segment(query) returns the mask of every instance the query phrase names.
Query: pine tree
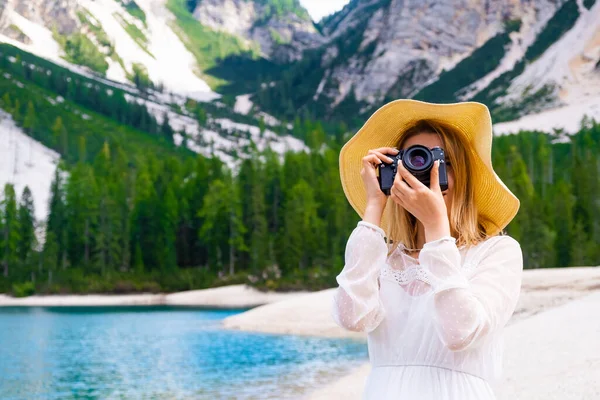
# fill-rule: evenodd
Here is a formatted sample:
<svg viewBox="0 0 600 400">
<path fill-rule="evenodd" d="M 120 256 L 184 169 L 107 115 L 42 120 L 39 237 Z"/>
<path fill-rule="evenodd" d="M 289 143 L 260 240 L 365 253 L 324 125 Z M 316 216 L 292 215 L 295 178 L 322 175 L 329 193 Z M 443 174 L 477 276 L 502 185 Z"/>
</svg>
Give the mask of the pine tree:
<svg viewBox="0 0 600 400">
<path fill-rule="evenodd" d="M 224 199 L 230 195 L 227 187 L 222 180 L 217 179 L 211 182 L 208 192 L 204 198 L 204 202 L 202 208 L 197 212 L 202 221 L 198 234 L 199 239 L 206 244 L 209 252 L 208 257 L 209 267 L 213 267 L 216 271 L 223 271 L 226 260 L 224 258 L 229 252 L 226 245 L 229 239 L 229 218 L 228 211 L 225 205 Z"/>
<path fill-rule="evenodd" d="M 229 249 L 229 274 L 232 275 L 235 273 L 236 254 L 243 252 L 247 252 L 249 250 L 244 240 L 244 236 L 248 230 L 243 224 L 242 218 L 241 199 L 239 191 L 239 186 L 235 185 L 230 174 L 225 175 L 225 185 L 230 188 L 230 195 L 225 198 L 226 207 L 229 218 L 229 237 L 228 241 Z"/>
<path fill-rule="evenodd" d="M 22 123 L 21 105 L 19 99 L 17 98 L 14 103 L 14 107 L 12 110 L 12 112 L 13 120 L 19 124 Z"/>
<path fill-rule="evenodd" d="M 314 192 L 310 185 L 302 179 L 297 184 L 293 186 L 289 194 L 286 198 L 284 214 L 284 222 L 282 235 L 283 243 L 283 252 L 284 256 L 282 269 L 293 272 L 307 268 L 312 260 L 311 254 L 316 251 L 319 245 L 315 236 L 315 232 L 321 228 L 317 215 L 317 205 L 314 198 Z"/>
<path fill-rule="evenodd" d="M 264 192 L 263 175 L 260 165 L 255 164 L 253 178 L 251 183 L 250 202 L 250 228 L 250 258 L 251 268 L 255 271 L 260 271 L 265 267 L 268 259 L 268 229 L 266 215 L 266 209 Z"/>
<path fill-rule="evenodd" d="M 101 184 L 100 189 L 98 207 L 98 221 L 97 226 L 95 229 L 94 242 L 95 244 L 93 257 L 94 263 L 100 272 L 101 276 L 106 276 L 108 269 L 112 266 L 114 261 L 111 244 L 112 244 L 112 226 L 110 216 L 110 209 L 113 204 L 109 196 L 107 188 Z"/>
<path fill-rule="evenodd" d="M 3 274 L 6 278 L 9 274 L 9 267 L 14 268 L 19 260 L 19 243 L 20 239 L 19 235 L 20 231 L 16 196 L 13 184 L 6 184 L 4 188 L 2 201 L 0 203 L 0 208 L 2 219 L 2 235 L 0 239 L 0 246 L 2 253 Z"/>
<path fill-rule="evenodd" d="M 131 266 L 132 252 L 130 240 L 131 240 L 131 219 L 135 197 L 135 171 L 130 163 L 128 162 L 126 154 L 119 148 L 116 157 L 116 179 L 113 179 L 113 195 L 116 205 L 115 212 L 115 219 L 117 227 L 118 237 L 118 241 L 117 245 L 120 253 L 120 270 L 123 272 L 128 271 Z"/>
<path fill-rule="evenodd" d="M 308 132 L 308 140 L 307 145 L 313 150 L 318 151 L 326 140 L 326 135 L 321 124 L 318 121 Z"/>
<path fill-rule="evenodd" d="M 315 232 L 315 235 L 322 235 L 318 242 L 325 244 L 321 248 L 326 251 L 325 254 L 330 260 L 330 265 L 340 266 L 343 263 L 342 256 L 345 243 L 340 240 L 340 233 L 346 231 L 345 227 L 350 223 L 355 224 L 355 218 L 346 218 L 349 206 L 344 194 L 339 177 L 339 152 L 331 149 L 326 149 L 323 155 L 323 172 L 319 184 L 315 186 L 319 192 L 317 192 L 317 200 L 319 204 L 322 204 L 324 209 L 321 215 L 324 219 L 324 230 Z"/>
<path fill-rule="evenodd" d="M 528 222 L 527 216 L 530 211 L 530 207 L 537 206 L 533 203 L 534 189 L 528 175 L 526 165 L 517 150 L 515 146 L 511 146 L 508 160 L 508 164 L 510 169 L 507 183 L 517 197 L 521 202 L 521 206 L 519 211 L 506 229 L 518 242 L 525 238 L 523 230 L 526 226 Z"/>
<path fill-rule="evenodd" d="M 557 262 L 557 266 L 562 267 L 566 267 L 571 265 L 571 244 L 573 240 L 573 233 L 574 229 L 573 218 L 573 209 L 576 199 L 573 193 L 570 185 L 563 180 L 561 180 L 556 184 L 555 193 L 552 198 L 554 205 L 553 214 L 555 218 L 555 230 L 557 234 L 554 246 L 556 252 Z"/>
<path fill-rule="evenodd" d="M 264 154 L 266 159 L 264 171 L 265 177 L 265 212 L 269 234 L 269 252 L 268 257 L 270 263 L 276 263 L 280 257 L 275 239 L 282 223 L 282 215 L 281 215 L 283 200 L 283 187 L 284 185 L 282 173 L 282 167 L 279 160 L 279 155 L 268 147 Z"/>
<path fill-rule="evenodd" d="M 36 244 L 35 227 L 35 215 L 34 204 L 32 194 L 28 186 L 25 186 L 22 194 L 18 212 L 19 230 L 19 245 L 18 256 L 22 263 L 29 263 L 31 260 L 31 254 Z"/>
<path fill-rule="evenodd" d="M 134 263 L 134 269 L 137 274 L 142 274 L 144 271 L 144 266 L 142 252 L 141 247 L 139 243 L 137 243 L 135 247 L 134 260 L 133 265 Z"/>
<path fill-rule="evenodd" d="M 80 135 L 78 141 L 78 146 L 79 154 L 78 161 L 81 163 L 85 163 L 87 159 L 87 146 L 86 137 L 82 135 Z"/>
<path fill-rule="evenodd" d="M 526 201 L 530 204 L 526 204 L 527 214 L 525 217 L 526 222 L 523 227 L 523 238 L 525 239 L 522 244 L 524 255 L 524 265 L 528 268 L 543 268 L 554 267 L 556 263 L 556 252 L 554 246 L 557 237 L 556 233 L 545 221 L 545 215 L 541 199 L 537 194 Z"/>
<path fill-rule="evenodd" d="M 538 180 L 537 191 L 541 194 L 541 198 L 545 198 L 549 186 L 552 185 L 553 180 L 552 173 L 552 161 L 553 155 L 552 148 L 548 144 L 548 140 L 546 136 L 539 136 L 539 144 L 536 155 L 537 161 L 541 164 L 538 169 L 540 176 Z"/>
<path fill-rule="evenodd" d="M 175 234 L 178 217 L 177 200 L 173 189 L 170 184 L 166 190 L 159 207 L 159 221 L 158 221 L 160 232 L 157 247 L 158 261 L 161 269 L 168 270 L 173 270 L 176 266 L 176 254 L 175 247 L 176 241 Z"/>
<path fill-rule="evenodd" d="M 190 162 L 188 178 L 183 180 L 181 191 L 181 196 L 185 201 L 185 206 L 189 215 L 189 221 L 182 227 L 182 231 L 181 239 L 187 242 L 187 256 L 182 257 L 189 260 L 187 265 L 202 265 L 206 263 L 207 251 L 207 247 L 197 235 L 203 222 L 198 212 L 202 207 L 211 181 L 216 178 L 210 175 L 218 175 L 217 168 L 211 168 L 206 158 L 200 155 Z M 185 207 L 181 211 L 185 213 Z"/>
<path fill-rule="evenodd" d="M 47 235 L 52 234 L 55 242 L 51 244 L 56 246 L 56 251 L 46 252 L 50 255 L 56 255 L 57 259 L 53 260 L 48 259 L 45 254 L 45 261 L 51 265 L 60 265 L 64 270 L 67 265 L 68 242 L 67 241 L 68 236 L 67 225 L 67 212 L 66 207 L 64 174 L 65 166 L 63 161 L 60 161 L 55 171 L 55 175 L 51 184 L 51 189 L 49 211 L 47 222 Z M 48 246 L 48 241 L 46 241 L 45 246 Z"/>
<path fill-rule="evenodd" d="M 74 265 L 81 266 L 86 268 L 90 265 L 94 233 L 98 218 L 98 190 L 93 170 L 90 166 L 80 163 L 72 169 L 66 185 L 66 201 L 69 251 L 69 258 Z"/>
<path fill-rule="evenodd" d="M 25 118 L 23 124 L 26 133 L 31 136 L 36 137 L 34 133 L 37 128 L 38 123 L 35 109 L 31 101 L 29 101 L 28 104 Z"/>
<path fill-rule="evenodd" d="M 575 220 L 572 236 L 572 242 L 570 243 L 571 251 L 570 250 L 571 258 L 571 266 L 583 266 L 587 265 L 586 259 L 587 241 L 587 235 L 584 230 L 584 224 L 579 220 Z"/>
<path fill-rule="evenodd" d="M 42 256 L 40 259 L 41 263 L 44 265 L 47 272 L 47 282 L 48 286 L 52 285 L 53 275 L 57 269 L 58 265 L 57 261 L 59 257 L 59 246 L 55 234 L 51 231 L 47 231 Z M 40 274 L 42 270 L 40 267 Z"/>
<path fill-rule="evenodd" d="M 204 108 L 199 107 L 197 110 L 196 116 L 200 127 L 204 127 L 206 124 L 208 117 L 206 112 L 204 109 Z"/>
<path fill-rule="evenodd" d="M 157 202 L 157 197 L 149 169 L 150 164 L 140 167 L 135 184 L 135 191 L 136 195 L 131 217 L 131 234 L 130 245 L 133 246 L 135 257 L 134 263 L 136 270 L 144 269 L 149 270 L 157 261 L 154 256 L 155 246 L 155 237 L 157 230 L 156 212 L 154 208 Z"/>
<path fill-rule="evenodd" d="M 261 139 L 265 137 L 264 136 L 266 129 L 266 125 L 264 119 L 265 118 L 261 116 L 259 120 L 259 136 Z"/>
<path fill-rule="evenodd" d="M 94 160 L 94 173 L 97 178 L 103 180 L 108 179 L 110 173 L 111 165 L 111 150 L 108 142 L 105 141 L 100 152 L 96 156 Z"/>
<path fill-rule="evenodd" d="M 173 128 L 172 128 L 169 120 L 168 113 L 165 112 L 164 116 L 163 117 L 163 122 L 160 129 L 162 136 L 168 141 L 166 142 L 173 143 L 174 141 L 174 132 Z"/>
<path fill-rule="evenodd" d="M 188 136 L 186 132 L 184 131 L 183 131 L 179 133 L 182 138 L 180 145 L 181 148 L 187 149 L 189 145 L 188 144 Z"/>
<path fill-rule="evenodd" d="M 52 127 L 53 138 L 53 142 L 55 147 L 63 156 L 68 157 L 68 133 L 64 125 L 61 117 L 59 115 L 56 119 Z"/>
<path fill-rule="evenodd" d="M 2 97 L 2 108 L 7 111 L 9 111 L 11 110 L 13 106 L 11 98 L 8 92 L 5 92 L 3 96 Z"/>
</svg>

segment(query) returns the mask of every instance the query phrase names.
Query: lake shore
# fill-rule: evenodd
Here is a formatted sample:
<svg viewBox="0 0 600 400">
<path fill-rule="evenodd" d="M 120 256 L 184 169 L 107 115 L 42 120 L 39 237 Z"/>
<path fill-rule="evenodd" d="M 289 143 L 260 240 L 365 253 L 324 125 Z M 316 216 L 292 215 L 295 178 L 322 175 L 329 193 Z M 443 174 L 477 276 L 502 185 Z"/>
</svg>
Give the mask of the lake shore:
<svg viewBox="0 0 600 400">
<path fill-rule="evenodd" d="M 531 400 L 561 400 L 594 399 L 600 398 L 600 359 L 596 358 L 600 351 L 600 343 L 597 339 L 597 335 L 600 330 L 600 290 L 596 289 L 578 298 L 510 323 L 505 330 L 505 352 L 503 358 L 503 378 L 491 386 L 498 400 L 526 399 Z M 302 400 L 326 400 L 333 399 L 360 400 L 371 366 L 369 362 L 365 362 L 345 375 L 303 397 Z"/>
<path fill-rule="evenodd" d="M 600 352 L 600 342 L 591 338 L 600 328 L 600 267 L 569 267 L 571 268 L 524 270 L 520 297 L 515 311 L 506 328 L 505 376 L 502 382 L 495 390 L 499 399 L 525 398 L 530 399 L 562 399 L 598 398 L 598 393 L 591 393 L 592 388 L 600 386 L 600 367 L 600 362 L 592 356 Z M 330 303 L 334 288 L 258 307 L 240 314 L 225 318 L 222 322 L 223 328 L 283 334 L 291 334 L 345 338 L 357 338 L 366 341 L 366 334 L 343 330 L 334 323 L 330 316 Z M 334 399 L 359 400 L 371 367 L 368 361 L 344 375 L 335 379 L 329 384 L 315 390 L 302 399 L 309 400 L 325 400 Z M 568 378 L 570 384 L 560 387 L 561 379 L 553 379 L 557 376 Z M 576 384 L 578 379 L 589 384 L 584 388 Z M 550 359 L 555 356 L 560 359 L 560 365 Z M 561 346 L 569 349 L 563 352 L 556 350 Z M 577 375 L 571 371 L 586 371 Z M 543 386 L 545 390 L 541 392 L 536 389 Z M 586 346 L 593 352 L 585 351 Z"/>
<path fill-rule="evenodd" d="M 122 306 L 154 306 L 158 305 L 177 306 L 218 309 L 243 309 L 255 307 L 292 298 L 309 292 L 294 292 L 288 293 L 262 292 L 247 285 L 240 284 L 220 287 L 167 294 L 153 294 L 149 293 L 139 294 L 115 295 L 92 294 L 84 295 L 36 295 L 20 298 L 15 298 L 0 293 L 0 307 L 59 307 L 63 306 L 67 307 Z"/>
<path fill-rule="evenodd" d="M 275 302 L 254 308 L 243 313 L 226 318 L 221 322 L 224 328 L 269 333 L 290 334 L 344 338 L 361 338 L 366 340 L 366 334 L 348 331 L 341 328 L 334 323 L 330 315 L 330 306 L 334 288 L 288 298 L 279 302 Z M 561 305 L 590 293 L 591 291 L 600 289 L 600 267 L 572 267 L 570 268 L 527 270 L 523 272 L 521 295 L 515 311 L 509 323 L 513 323 L 531 316 L 548 309 Z"/>
<path fill-rule="evenodd" d="M 521 295 L 515 311 L 506 328 L 504 363 L 504 378 L 494 389 L 499 400 L 519 398 L 564 400 L 588 398 L 600 398 L 596 388 L 600 387 L 600 362 L 595 355 L 600 353 L 600 342 L 595 338 L 600 328 L 600 267 L 574 267 L 559 269 L 524 270 Z M 241 314 L 224 319 L 224 326 L 230 328 L 288 332 L 293 331 L 294 321 L 287 319 L 286 304 L 294 305 L 294 299 L 287 301 L 259 307 Z M 325 400 L 334 399 L 359 400 L 372 365 L 366 362 L 345 375 L 303 397 L 303 400 Z M 329 311 L 324 309 L 323 299 L 314 294 L 313 300 L 306 302 L 306 309 L 301 312 L 325 321 L 324 315 Z M 366 335 L 338 330 L 330 326 L 317 328 L 310 333 L 341 337 L 362 337 L 366 342 Z M 304 326 L 294 330 L 299 334 L 307 333 L 308 327 Z M 277 323 L 269 325 L 268 318 L 277 317 Z M 246 316 L 253 316 L 253 322 L 247 321 Z"/>
<path fill-rule="evenodd" d="M 106 294 L 66 295 L 36 295 L 20 298 L 16 298 L 0 293 L 0 307 L 21 306 L 41 307 L 78 306 L 150 306 L 161 305 L 224 309 L 251 309 L 243 313 L 226 318 L 222 324 L 224 328 L 269 333 L 291 334 L 330 337 L 367 338 L 363 333 L 349 332 L 338 327 L 331 318 L 329 307 L 334 288 L 314 292 L 302 291 L 283 293 L 271 292 L 263 292 L 243 284 L 187 291 L 168 294 L 154 294 L 150 293 L 117 295 Z M 572 268 L 524 270 L 521 296 L 515 312 L 509 324 L 528 317 L 547 309 L 561 305 L 600 288 L 600 268 L 594 267 L 570 267 Z"/>
<path fill-rule="evenodd" d="M 555 399 L 596 398 L 586 388 L 600 387 L 600 362 L 592 356 L 600 351 L 599 342 L 590 337 L 600 330 L 600 267 L 570 267 L 572 268 L 524 270 L 520 299 L 506 331 L 505 377 L 503 383 L 496 389 L 500 399 L 508 399 L 526 393 L 530 399 Z M 224 287 L 167 294 L 34 296 L 16 299 L 0 294 L 0 306 L 144 306 L 161 305 L 215 308 L 251 308 L 245 312 L 225 318 L 221 324 L 223 328 L 266 333 L 302 335 L 338 338 L 354 338 L 366 341 L 366 333 L 345 331 L 334 323 L 330 314 L 331 299 L 335 288 L 314 292 L 297 292 L 289 293 L 261 292 L 246 285 L 233 285 Z M 367 361 L 344 376 L 336 377 L 325 387 L 317 388 L 305 398 L 310 400 L 340 398 L 348 400 L 359 399 L 367 376 L 370 371 L 370 365 Z M 557 387 L 562 380 L 551 378 L 557 376 L 568 378 L 570 383 Z M 537 387 L 545 387 L 544 396 L 533 396 Z M 585 389 L 575 384 L 586 381 Z M 581 392 L 591 396 L 581 398 Z M 560 362 L 553 361 L 552 357 L 560 358 Z M 567 350 L 557 351 L 559 347 Z"/>
</svg>

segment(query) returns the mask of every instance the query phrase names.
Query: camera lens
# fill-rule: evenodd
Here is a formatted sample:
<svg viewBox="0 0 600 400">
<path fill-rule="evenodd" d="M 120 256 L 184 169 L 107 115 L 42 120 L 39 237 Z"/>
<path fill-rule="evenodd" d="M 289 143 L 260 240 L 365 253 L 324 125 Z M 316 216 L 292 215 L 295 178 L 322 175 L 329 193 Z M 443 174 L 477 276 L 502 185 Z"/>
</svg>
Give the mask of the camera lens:
<svg viewBox="0 0 600 400">
<path fill-rule="evenodd" d="M 407 168 L 412 171 L 424 171 L 429 169 L 432 161 L 432 156 L 429 150 L 424 146 L 418 145 L 414 145 L 409 148 L 404 158 Z"/>
<path fill-rule="evenodd" d="M 419 155 L 414 155 L 410 160 L 411 164 L 415 166 L 416 167 L 421 167 L 425 165 L 425 159 L 423 156 Z"/>
</svg>

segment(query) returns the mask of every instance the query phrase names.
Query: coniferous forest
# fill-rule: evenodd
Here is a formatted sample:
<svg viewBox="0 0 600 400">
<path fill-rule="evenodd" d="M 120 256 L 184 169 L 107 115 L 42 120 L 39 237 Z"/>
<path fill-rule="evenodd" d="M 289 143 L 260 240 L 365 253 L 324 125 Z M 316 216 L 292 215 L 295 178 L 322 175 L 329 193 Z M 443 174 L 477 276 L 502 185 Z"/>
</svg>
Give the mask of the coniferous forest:
<svg viewBox="0 0 600 400">
<path fill-rule="evenodd" d="M 38 244 L 32 195 L 28 188 L 17 194 L 10 183 L 0 190 L 0 291 L 20 296 L 34 293 L 141 292 L 176 291 L 239 283 L 277 290 L 320 289 L 335 286 L 335 277 L 343 266 L 346 240 L 359 219 L 343 194 L 339 177 L 338 157 L 340 148 L 359 127 L 348 128 L 342 123 L 333 124 L 297 118 L 292 133 L 307 142 L 312 152 L 286 153 L 282 163 L 275 152 L 256 150 L 233 172 L 219 158 L 207 158 L 174 145 L 169 125 L 158 124 L 143 106 L 125 101 L 122 94 L 97 91 L 84 80 L 76 80 L 57 67 L 44 66 L 53 73 L 37 73 L 26 64 L 0 58 L 0 72 L 19 78 L 20 86 L 8 79 L 0 81 L 0 106 L 29 135 L 62 155 L 53 181 L 44 241 Z M 522 244 L 525 268 L 551 268 L 600 264 L 600 124 L 585 119 L 578 134 L 526 132 L 494 138 L 493 161 L 496 172 L 521 201 L 521 209 L 506 231 Z M 43 97 L 63 95 L 63 108 L 52 107 Z M 203 104 L 189 103 L 196 115 L 203 116 Z M 81 118 L 75 111 L 93 116 L 93 123 Z"/>
</svg>

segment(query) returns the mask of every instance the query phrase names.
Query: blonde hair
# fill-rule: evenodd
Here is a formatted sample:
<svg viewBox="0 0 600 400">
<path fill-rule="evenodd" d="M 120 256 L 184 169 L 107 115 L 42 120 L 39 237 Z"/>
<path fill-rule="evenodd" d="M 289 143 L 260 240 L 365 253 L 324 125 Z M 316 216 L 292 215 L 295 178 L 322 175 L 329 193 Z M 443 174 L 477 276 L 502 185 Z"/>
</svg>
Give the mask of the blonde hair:
<svg viewBox="0 0 600 400">
<path fill-rule="evenodd" d="M 457 128 L 441 122 L 430 120 L 419 120 L 404 132 L 396 147 L 401 150 L 409 137 L 422 133 L 438 134 L 442 141 L 446 156 L 446 160 L 450 163 L 454 173 L 454 179 L 449 219 L 451 235 L 457 239 L 457 246 L 474 245 L 488 238 L 480 219 L 474 199 L 474 187 L 471 168 L 474 164 L 471 154 L 468 150 L 464 137 Z M 417 219 L 402 207 L 396 204 L 390 197 L 386 207 L 391 222 L 388 236 L 393 245 L 389 253 L 394 251 L 401 242 L 408 248 L 417 248 Z"/>
</svg>

